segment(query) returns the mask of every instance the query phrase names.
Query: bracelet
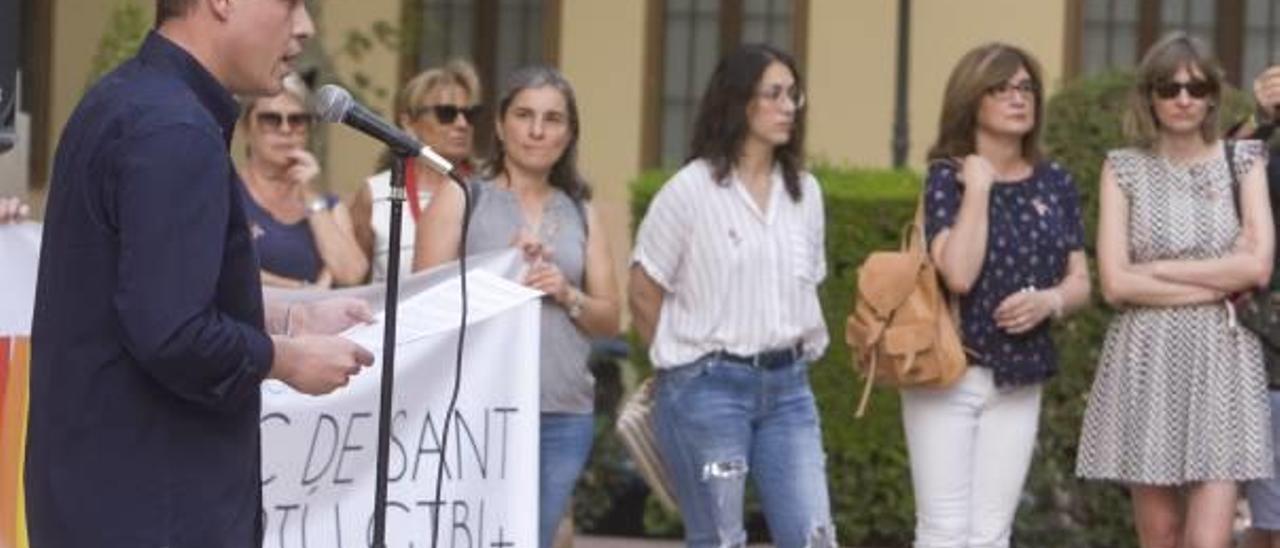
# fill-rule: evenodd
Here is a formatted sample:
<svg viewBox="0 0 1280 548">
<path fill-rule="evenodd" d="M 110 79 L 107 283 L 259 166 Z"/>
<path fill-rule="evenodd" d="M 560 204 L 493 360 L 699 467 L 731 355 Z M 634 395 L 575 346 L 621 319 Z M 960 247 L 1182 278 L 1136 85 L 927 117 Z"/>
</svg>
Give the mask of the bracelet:
<svg viewBox="0 0 1280 548">
<path fill-rule="evenodd" d="M 323 197 L 317 197 L 306 204 L 306 216 L 308 217 L 326 211 L 330 209 L 328 201 Z"/>
<path fill-rule="evenodd" d="M 570 288 L 570 293 L 569 302 L 567 308 L 567 313 L 571 319 L 578 319 L 582 314 L 584 306 L 582 293 L 576 289 Z"/>
<path fill-rule="evenodd" d="M 1051 298 L 1052 302 L 1051 301 L 1052 315 L 1053 319 L 1062 319 L 1064 312 L 1064 301 L 1062 296 L 1057 289 L 1049 289 L 1048 292 Z"/>
</svg>

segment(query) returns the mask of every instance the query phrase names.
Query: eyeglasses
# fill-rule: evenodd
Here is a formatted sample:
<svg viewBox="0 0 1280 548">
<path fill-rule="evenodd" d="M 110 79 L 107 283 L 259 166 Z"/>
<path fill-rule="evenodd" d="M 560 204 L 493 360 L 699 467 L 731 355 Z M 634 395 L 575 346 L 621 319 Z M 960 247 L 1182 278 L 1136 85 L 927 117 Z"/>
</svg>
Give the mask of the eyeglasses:
<svg viewBox="0 0 1280 548">
<path fill-rule="evenodd" d="M 433 112 L 437 121 L 443 124 L 452 124 L 460 114 L 464 117 L 468 124 L 474 125 L 477 121 L 479 116 L 483 111 L 483 106 L 479 105 L 475 105 L 470 107 L 461 107 L 454 105 L 427 105 L 411 109 L 409 113 L 412 119 L 416 119 L 429 112 Z"/>
<path fill-rule="evenodd" d="M 290 132 L 296 130 L 305 130 L 309 128 L 313 121 L 313 115 L 309 113 L 292 113 L 286 114 L 281 112 L 265 111 L 255 113 L 256 122 L 260 125 L 274 131 Z"/>
<path fill-rule="evenodd" d="M 806 103 L 806 97 L 803 91 L 794 86 L 786 87 L 779 85 L 774 85 L 768 87 L 763 90 L 758 92 L 757 96 L 775 103 L 780 103 L 784 97 L 790 99 L 794 106 L 798 109 L 803 108 Z"/>
<path fill-rule="evenodd" d="M 999 100 L 1007 100 L 1012 98 L 1015 93 L 1028 98 L 1035 98 L 1039 88 L 1037 84 L 1031 80 L 1023 80 L 1016 83 L 1004 82 L 990 86 L 986 91 L 987 94 Z"/>
<path fill-rule="evenodd" d="M 1178 97 L 1184 89 L 1188 93 L 1190 97 L 1197 99 L 1202 99 L 1213 93 L 1218 88 L 1215 84 L 1207 80 L 1191 80 L 1186 82 L 1167 81 L 1155 83 L 1151 88 L 1158 98 L 1169 100 Z"/>
</svg>

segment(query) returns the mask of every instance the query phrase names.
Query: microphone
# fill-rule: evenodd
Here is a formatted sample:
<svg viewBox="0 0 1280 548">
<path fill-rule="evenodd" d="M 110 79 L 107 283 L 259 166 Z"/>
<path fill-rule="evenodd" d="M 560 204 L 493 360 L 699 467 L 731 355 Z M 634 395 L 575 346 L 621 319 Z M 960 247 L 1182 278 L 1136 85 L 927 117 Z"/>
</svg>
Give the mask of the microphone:
<svg viewBox="0 0 1280 548">
<path fill-rule="evenodd" d="M 313 113 L 323 121 L 332 123 L 340 122 L 364 133 L 384 143 L 399 157 L 423 157 L 435 171 L 447 176 L 452 176 L 453 164 L 408 134 L 379 117 L 371 110 L 355 101 L 350 92 L 339 86 L 330 84 L 319 89 L 313 98 L 311 106 Z"/>
</svg>

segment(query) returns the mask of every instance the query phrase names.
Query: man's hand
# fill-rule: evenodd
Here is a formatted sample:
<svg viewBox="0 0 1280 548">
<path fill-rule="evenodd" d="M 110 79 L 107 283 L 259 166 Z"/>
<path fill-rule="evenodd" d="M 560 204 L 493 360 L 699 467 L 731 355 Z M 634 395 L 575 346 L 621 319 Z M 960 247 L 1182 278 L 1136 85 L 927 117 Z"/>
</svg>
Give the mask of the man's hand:
<svg viewBox="0 0 1280 548">
<path fill-rule="evenodd" d="M 24 220 L 29 213 L 29 207 L 18 198 L 14 197 L 4 197 L 0 199 L 0 224 L 14 223 Z"/>
<path fill-rule="evenodd" d="M 362 323 L 372 323 L 373 317 L 369 305 L 364 300 L 347 297 L 338 297 L 310 303 L 290 305 L 293 307 L 289 320 L 288 334 L 297 336 L 314 335 L 336 335 L 355 325 Z"/>
<path fill-rule="evenodd" d="M 348 384 L 350 377 L 358 373 L 361 368 L 372 364 L 374 357 L 369 351 L 348 340 L 333 336 L 303 336 L 299 337 L 273 337 L 275 353 L 269 377 L 280 380 L 300 392 L 311 395 L 321 395 L 329 393 Z"/>
</svg>

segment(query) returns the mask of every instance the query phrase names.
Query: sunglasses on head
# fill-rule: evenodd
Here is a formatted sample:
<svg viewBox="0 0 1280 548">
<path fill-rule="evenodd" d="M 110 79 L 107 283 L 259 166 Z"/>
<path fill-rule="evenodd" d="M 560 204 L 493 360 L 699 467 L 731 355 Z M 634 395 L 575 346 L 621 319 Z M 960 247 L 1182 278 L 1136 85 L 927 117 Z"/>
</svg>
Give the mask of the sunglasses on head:
<svg viewBox="0 0 1280 548">
<path fill-rule="evenodd" d="M 1191 97 L 1197 99 L 1202 99 L 1212 94 L 1216 89 L 1216 85 L 1209 81 L 1205 80 L 1191 80 L 1187 82 L 1180 82 L 1170 81 L 1158 82 L 1152 86 L 1152 90 L 1160 99 L 1173 99 L 1179 96 L 1184 89 Z"/>
<path fill-rule="evenodd" d="M 309 113 L 295 113 L 285 114 L 281 112 L 265 111 L 255 112 L 255 118 L 258 124 L 272 130 L 281 130 L 286 123 L 290 130 L 297 128 L 305 129 L 309 128 L 313 121 L 313 116 Z"/>
<path fill-rule="evenodd" d="M 457 117 L 461 114 L 469 124 L 474 124 L 483 110 L 482 105 L 476 105 L 469 107 L 459 107 L 455 105 L 428 105 L 419 107 L 411 111 L 411 117 L 416 119 L 429 112 L 433 113 L 437 121 L 443 124 L 453 124 Z"/>
</svg>

